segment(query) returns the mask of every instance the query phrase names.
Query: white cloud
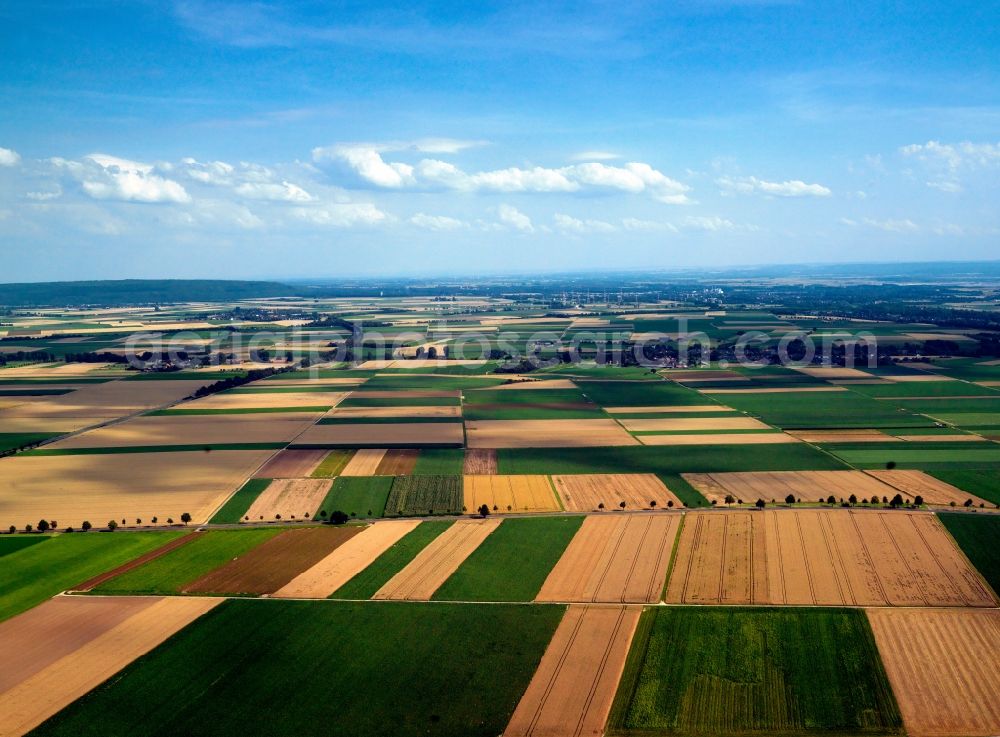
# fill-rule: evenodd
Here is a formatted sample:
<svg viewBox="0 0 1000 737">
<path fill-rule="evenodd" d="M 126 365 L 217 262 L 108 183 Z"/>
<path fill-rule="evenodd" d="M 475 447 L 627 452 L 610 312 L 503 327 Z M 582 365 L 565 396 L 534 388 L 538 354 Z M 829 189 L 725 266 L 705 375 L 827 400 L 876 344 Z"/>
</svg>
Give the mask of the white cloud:
<svg viewBox="0 0 1000 737">
<path fill-rule="evenodd" d="M 423 213 L 418 213 L 410 218 L 410 222 L 419 227 L 437 231 L 455 230 L 465 227 L 467 224 L 460 220 L 446 216 L 436 215 L 430 215 Z"/>
<path fill-rule="evenodd" d="M 919 231 L 920 227 L 916 223 L 909 219 L 886 219 L 882 220 L 866 217 L 859 221 L 848 218 L 840 218 L 840 223 L 853 227 L 863 226 L 891 233 L 910 233 Z"/>
<path fill-rule="evenodd" d="M 582 151 L 570 157 L 572 161 L 600 161 L 613 160 L 621 158 L 618 154 L 604 151 Z"/>
<path fill-rule="evenodd" d="M 58 198 L 62 193 L 62 188 L 56 183 L 53 191 L 28 191 L 25 196 L 29 199 L 35 201 L 42 202 Z"/>
<path fill-rule="evenodd" d="M 624 218 L 622 221 L 622 227 L 627 230 L 636 231 L 657 231 L 678 232 L 678 228 L 671 223 L 638 219 L 634 218 Z"/>
<path fill-rule="evenodd" d="M 585 220 L 578 219 L 562 213 L 556 213 L 553 218 L 556 226 L 560 230 L 579 233 L 604 232 L 611 232 L 617 229 L 611 224 L 603 221 L 587 219 Z"/>
<path fill-rule="evenodd" d="M 690 216 L 685 218 L 681 221 L 683 226 L 690 229 L 712 232 L 727 231 L 736 230 L 738 226 L 730 220 L 717 216 Z"/>
<path fill-rule="evenodd" d="M 234 191 L 241 196 L 249 198 L 283 202 L 308 202 L 314 199 L 310 194 L 300 187 L 287 181 L 283 181 L 279 183 L 264 183 L 246 182 L 237 186 Z"/>
<path fill-rule="evenodd" d="M 506 192 L 571 192 L 579 189 L 579 184 L 569 180 L 563 171 L 536 167 L 525 169 L 513 167 L 506 169 L 482 172 L 466 176 L 463 183 L 459 188 L 477 191 Z"/>
<path fill-rule="evenodd" d="M 102 154 L 91 154 L 82 161 L 69 161 L 57 158 L 49 161 L 59 167 L 66 169 L 81 183 L 83 191 L 92 198 L 152 203 L 172 202 L 177 203 L 187 203 L 192 199 L 180 183 L 155 174 L 153 165 Z"/>
<path fill-rule="evenodd" d="M 297 207 L 292 209 L 292 215 L 297 218 L 318 225 L 341 227 L 349 227 L 357 225 L 375 225 L 387 220 L 388 216 L 371 203 L 333 203 L 311 207 Z"/>
<path fill-rule="evenodd" d="M 17 165 L 21 159 L 20 155 L 16 151 L 6 148 L 0 147 L 0 166 L 4 166 L 11 167 Z"/>
<path fill-rule="evenodd" d="M 961 192 L 963 188 L 957 181 L 951 180 L 943 180 L 941 181 L 927 181 L 926 186 L 945 192 L 954 193 Z"/>
<path fill-rule="evenodd" d="M 820 184 L 814 183 L 810 184 L 799 180 L 789 180 L 781 182 L 774 182 L 763 180 L 753 176 L 747 177 L 722 177 L 715 181 L 726 192 L 745 194 L 753 194 L 758 193 L 771 196 L 790 197 L 803 197 L 807 196 L 820 197 L 829 197 L 832 193 L 830 189 Z"/>
<path fill-rule="evenodd" d="M 911 144 L 900 148 L 900 152 L 905 156 L 916 158 L 923 161 L 942 163 L 951 170 L 956 170 L 964 166 L 975 167 L 985 167 L 995 165 L 1000 165 L 1000 143 L 975 143 L 968 141 L 952 144 L 947 144 L 931 140 L 923 144 Z"/>
<path fill-rule="evenodd" d="M 507 204 L 500 204 L 497 209 L 498 215 L 501 222 L 524 232 L 534 232 L 534 227 L 529 217 L 512 206 Z"/>
<path fill-rule="evenodd" d="M 365 180 L 377 186 L 387 188 L 399 188 L 415 183 L 413 176 L 413 167 L 404 163 L 387 163 L 382 157 L 378 148 L 359 145 L 343 145 L 327 148 L 318 148 L 313 150 L 313 158 L 317 161 L 331 160 L 344 162 Z"/>
</svg>

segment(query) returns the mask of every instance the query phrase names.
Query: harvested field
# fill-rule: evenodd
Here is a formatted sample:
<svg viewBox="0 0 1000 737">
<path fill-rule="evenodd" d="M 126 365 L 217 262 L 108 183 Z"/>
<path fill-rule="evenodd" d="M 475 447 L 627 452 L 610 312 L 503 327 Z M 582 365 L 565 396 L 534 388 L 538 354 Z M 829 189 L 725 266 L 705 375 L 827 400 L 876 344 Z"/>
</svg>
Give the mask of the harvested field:
<svg viewBox="0 0 1000 737">
<path fill-rule="evenodd" d="M 799 439 L 781 432 L 733 433 L 726 433 L 721 433 L 642 435 L 637 437 L 643 445 L 652 446 L 659 446 L 716 445 L 767 445 L 801 443 Z"/>
<path fill-rule="evenodd" d="M 310 477 L 327 455 L 327 450 L 305 450 L 287 449 L 279 452 L 273 457 L 254 475 L 258 478 L 301 478 Z"/>
<path fill-rule="evenodd" d="M 603 733 L 641 611 L 635 608 L 572 605 L 568 608 L 510 722 L 503 733 L 504 737 L 518 737 L 564 735 L 599 735 Z"/>
<path fill-rule="evenodd" d="M 671 492 L 655 474 L 600 474 L 556 475 L 552 477 L 553 484 L 566 509 L 570 511 L 598 511 L 600 503 L 608 510 L 619 509 L 624 501 L 626 510 L 646 510 L 651 508 L 651 502 L 656 502 L 656 508 L 665 509 L 672 506 L 679 507 L 684 506 L 680 499 Z"/>
<path fill-rule="evenodd" d="M 654 603 L 659 601 L 665 580 L 674 542 L 680 523 L 679 515 L 619 515 L 608 512 L 607 516 L 589 516 L 547 579 L 537 597 L 536 601 L 628 603 Z"/>
<path fill-rule="evenodd" d="M 275 479 L 253 502 L 245 514 L 251 522 L 262 520 L 269 521 L 273 519 L 307 519 L 314 516 L 331 488 L 331 481 L 326 479 L 316 479 L 301 478 L 297 479 Z"/>
<path fill-rule="evenodd" d="M 666 597 L 667 602 L 689 604 L 750 604 L 850 606 L 995 606 L 994 597 L 947 535 L 935 516 L 921 513 L 837 510 L 797 510 L 793 511 L 735 511 L 689 514 L 682 532 Z"/>
<path fill-rule="evenodd" d="M 839 499 L 847 499 L 853 494 L 860 499 L 885 496 L 892 497 L 895 493 L 894 489 L 862 471 L 762 471 L 758 472 L 736 472 L 701 474 L 690 473 L 681 475 L 711 502 L 723 504 L 726 496 L 731 494 L 737 501 L 752 502 L 762 498 L 767 502 L 774 500 L 783 500 L 790 494 L 801 501 L 815 501 L 833 496 Z"/>
<path fill-rule="evenodd" d="M 342 392 L 318 392 L 314 391 L 298 392 L 279 391 L 275 392 L 234 392 L 230 391 L 215 394 L 178 405 L 175 409 L 194 410 L 231 410 L 267 408 L 320 407 L 333 408 L 348 394 Z"/>
<path fill-rule="evenodd" d="M 238 443 L 266 443 L 289 442 L 316 419 L 307 415 L 277 413 L 256 415 L 166 415 L 137 417 L 111 426 L 94 429 L 50 444 L 46 448 L 53 450 L 75 448 L 108 448 L 132 446 L 233 444 Z"/>
<path fill-rule="evenodd" d="M 393 520 L 371 525 L 338 547 L 334 551 L 275 592 L 273 596 L 277 598 L 327 598 L 368 566 L 383 553 L 420 524 L 418 520 Z"/>
<path fill-rule="evenodd" d="M 464 440 L 462 422 L 410 423 L 394 423 L 373 424 L 359 423 L 317 425 L 306 430 L 296 441 L 297 445 L 310 446 L 379 447 L 390 447 L 394 446 L 413 447 L 440 445 L 462 445 Z"/>
<path fill-rule="evenodd" d="M 969 610 L 873 610 L 866 611 L 887 673 L 896 695 L 907 733 L 913 737 L 941 737 L 945 736 L 982 737 L 1000 734 L 1000 702 L 996 697 L 996 687 L 1000 680 L 1000 612 Z"/>
<path fill-rule="evenodd" d="M 491 420 L 469 421 L 465 424 L 469 448 L 572 447 L 637 445 L 638 441 L 612 419 L 594 419 L 590 420 Z"/>
<path fill-rule="evenodd" d="M 376 592 L 372 598 L 378 599 L 429 600 L 434 593 L 458 568 L 462 563 L 499 525 L 502 520 L 491 518 L 482 520 L 459 520 L 431 542 L 407 565 Z"/>
<path fill-rule="evenodd" d="M 769 426 L 753 418 L 747 417 L 738 417 L 716 418 L 667 418 L 645 419 L 619 419 L 620 424 L 631 432 L 679 432 L 702 431 L 748 430 L 770 430 Z"/>
<path fill-rule="evenodd" d="M 806 367 L 795 369 L 801 373 L 815 378 L 828 379 L 872 379 L 874 375 L 858 369 L 843 367 Z"/>
<path fill-rule="evenodd" d="M 411 475 L 416 464 L 420 452 L 419 449 L 390 449 L 384 454 L 373 475 L 386 476 L 396 476 Z"/>
<path fill-rule="evenodd" d="M 431 406 L 370 407 L 349 407 L 335 408 L 326 416 L 339 419 L 356 418 L 411 418 L 462 417 L 462 406 L 435 405 Z"/>
<path fill-rule="evenodd" d="M 374 448 L 364 448 L 355 452 L 351 458 L 342 469 L 340 473 L 341 476 L 370 476 L 374 475 L 387 451 L 386 449 Z"/>
<path fill-rule="evenodd" d="M 273 451 L 196 451 L 114 454 L 10 457 L 0 460 L 0 524 L 18 526 L 56 517 L 63 527 L 78 527 L 86 519 L 99 526 L 112 519 L 133 521 L 138 518 L 148 522 L 152 517 L 180 519 L 181 514 L 188 511 L 196 524 L 207 520 L 224 499 L 269 457 Z"/>
<path fill-rule="evenodd" d="M 954 377 L 945 376 L 938 374 L 928 374 L 924 375 L 916 374 L 906 374 L 904 375 L 885 375 L 884 378 L 889 381 L 902 383 L 915 382 L 928 382 L 951 381 L 956 381 Z"/>
<path fill-rule="evenodd" d="M 130 615 L 114 623 L 116 616 L 106 609 L 101 617 L 96 606 L 91 611 L 100 618 L 92 623 L 81 622 L 81 626 L 96 626 L 98 631 L 106 624 L 111 624 L 77 647 L 0 694 L 0 734 L 18 735 L 25 733 L 108 679 L 137 658 L 148 652 L 172 635 L 217 605 L 219 600 L 192 598 L 145 599 Z M 63 632 L 55 637 L 75 637 L 75 631 L 60 628 Z M 131 606 L 129 600 L 116 599 L 123 608 Z M 23 640 L 17 648 L 23 650 Z"/>
<path fill-rule="evenodd" d="M 506 390 L 510 391 L 523 390 L 574 390 L 578 388 L 570 379 L 545 379 L 541 380 L 518 381 L 508 384 L 503 384 L 492 388 L 498 390 Z"/>
<path fill-rule="evenodd" d="M 432 514 L 457 514 L 463 511 L 463 485 L 461 476 L 443 475 L 425 475 L 395 477 L 384 511 L 385 516 L 420 516 Z"/>
<path fill-rule="evenodd" d="M 952 503 L 962 506 L 968 500 L 972 500 L 973 504 L 977 506 L 981 503 L 990 505 L 986 500 L 963 491 L 949 484 L 921 471 L 915 470 L 870 470 L 866 473 L 900 491 L 905 499 L 912 502 L 913 498 L 917 496 L 922 496 L 925 503 L 934 506 L 948 506 Z"/>
<path fill-rule="evenodd" d="M 656 405 L 650 406 L 616 407 L 606 407 L 605 411 L 611 415 L 622 414 L 663 413 L 698 413 L 721 412 L 733 412 L 732 408 L 717 404 L 705 405 L 667 406 Z"/>
<path fill-rule="evenodd" d="M 497 455 L 495 449 L 474 449 L 470 448 L 465 450 L 463 469 L 463 473 L 469 475 L 492 475 L 497 473 Z"/>
<path fill-rule="evenodd" d="M 161 380 L 152 382 L 140 381 L 115 381 L 88 385 L 68 394 L 46 397 L 4 410 L 0 418 L 93 418 L 110 419 L 150 410 L 174 403 L 192 394 L 208 381 Z"/>
<path fill-rule="evenodd" d="M 886 442 L 902 441 L 902 438 L 896 438 L 876 429 L 847 429 L 843 430 L 791 430 L 786 433 L 804 442 L 815 443 L 833 443 Z"/>
<path fill-rule="evenodd" d="M 463 506 L 471 512 L 477 510 L 484 504 L 495 512 L 526 512 L 559 511 L 560 507 L 547 476 L 541 475 L 465 475 L 463 479 Z"/>
<path fill-rule="evenodd" d="M 225 594 L 270 594 L 280 589 L 301 573 L 315 565 L 338 547 L 364 529 L 356 526 L 336 527 L 324 526 L 292 529 L 284 532 L 251 549 L 243 555 L 207 574 L 185 587 L 182 593 Z"/>
</svg>

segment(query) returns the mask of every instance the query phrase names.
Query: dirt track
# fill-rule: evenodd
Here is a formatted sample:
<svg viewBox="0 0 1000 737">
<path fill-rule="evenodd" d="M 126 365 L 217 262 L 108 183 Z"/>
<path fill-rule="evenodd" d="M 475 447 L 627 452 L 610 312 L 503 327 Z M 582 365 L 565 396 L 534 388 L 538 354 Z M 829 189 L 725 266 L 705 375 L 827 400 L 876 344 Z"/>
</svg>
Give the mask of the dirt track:
<svg viewBox="0 0 1000 737">
<path fill-rule="evenodd" d="M 570 605 L 547 648 L 535 673 L 504 732 L 504 737 L 552 737 L 558 735 L 577 736 L 602 734 L 624 666 L 629 647 L 642 610 L 636 608 Z"/>
<path fill-rule="evenodd" d="M 659 601 L 680 519 L 679 515 L 618 515 L 610 511 L 606 516 L 591 516 L 587 518 L 546 580 L 537 596 L 536 601 L 631 603 L 654 603 Z"/>
</svg>

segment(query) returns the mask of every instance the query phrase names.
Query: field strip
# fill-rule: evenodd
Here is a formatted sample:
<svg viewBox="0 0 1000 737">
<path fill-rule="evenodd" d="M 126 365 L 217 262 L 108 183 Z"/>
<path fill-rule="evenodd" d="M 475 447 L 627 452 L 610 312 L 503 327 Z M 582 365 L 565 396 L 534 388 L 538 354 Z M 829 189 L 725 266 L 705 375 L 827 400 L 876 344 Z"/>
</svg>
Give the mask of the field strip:
<svg viewBox="0 0 1000 737">
<path fill-rule="evenodd" d="M 807 393 L 840 392 L 850 391 L 844 387 L 838 386 L 803 386 L 801 387 L 777 387 L 763 388 L 759 387 L 747 388 L 704 388 L 697 390 L 704 394 L 762 394 Z"/>
<path fill-rule="evenodd" d="M 267 487 L 251 504 L 245 515 L 250 520 L 261 520 L 305 518 L 312 518 L 324 500 L 331 486 L 331 479 L 318 479 L 300 478 L 298 479 L 275 479 Z"/>
<path fill-rule="evenodd" d="M 502 520 L 495 518 L 482 520 L 458 520 L 447 530 L 436 538 L 409 563 L 374 594 L 373 599 L 397 599 L 414 600 L 429 599 L 434 593 L 461 564 L 499 525 Z"/>
<path fill-rule="evenodd" d="M 380 448 L 361 448 L 355 452 L 350 460 L 340 473 L 341 476 L 373 476 L 386 453 L 388 449 Z"/>
<path fill-rule="evenodd" d="M 641 612 L 640 608 L 586 606 L 570 605 L 548 646 L 536 671 L 504 732 L 504 737 L 567 735 L 577 736 L 602 734 Z"/>
<path fill-rule="evenodd" d="M 636 436 L 641 443 L 648 446 L 729 445 L 788 444 L 802 442 L 798 439 L 782 432 L 758 433 L 723 433 L 681 434 L 649 435 Z"/>
<path fill-rule="evenodd" d="M 73 701 L 82 696 L 181 629 L 219 604 L 221 599 L 169 597 L 157 600 L 106 632 L 93 639 L 0 695 L 0 735 L 22 735 Z"/>
<path fill-rule="evenodd" d="M 543 475 L 464 475 L 463 480 L 463 506 L 470 511 L 478 510 L 483 503 L 490 509 L 496 512 L 522 512 L 559 511 L 560 507 L 547 477 Z"/>
<path fill-rule="evenodd" d="M 256 476 L 260 478 L 303 478 L 310 477 L 312 473 L 327 456 L 327 450 L 303 450 L 285 449 L 280 451 L 259 469 Z"/>
<path fill-rule="evenodd" d="M 770 426 L 752 417 L 735 417 L 717 418 L 713 417 L 699 418 L 619 419 L 620 424 L 631 432 L 682 431 L 696 431 L 753 430 L 771 430 Z"/>
<path fill-rule="evenodd" d="M 389 520 L 370 526 L 337 548 L 328 556 L 292 580 L 273 594 L 273 598 L 326 598 L 363 570 L 391 546 L 420 524 L 420 520 Z"/>
<path fill-rule="evenodd" d="M 627 510 L 644 510 L 652 508 L 652 502 L 658 509 L 666 509 L 671 506 L 678 508 L 683 507 L 681 500 L 670 491 L 656 475 L 651 474 L 592 474 L 552 475 L 552 482 L 566 510 L 587 512 L 599 510 L 601 504 L 607 510 L 620 509 L 623 501 Z"/>
<path fill-rule="evenodd" d="M 648 406 L 616 407 L 604 407 L 605 412 L 612 415 L 621 414 L 632 414 L 655 413 L 669 414 L 670 413 L 698 413 L 721 412 L 733 412 L 732 408 L 722 405 L 717 404 L 707 405 L 667 406 L 656 405 Z"/>
<path fill-rule="evenodd" d="M 913 737 L 984 737 L 1000 734 L 1000 701 L 996 697 L 996 687 L 1000 680 L 1000 610 L 873 610 L 866 611 L 889 679 L 897 698 L 907 733 Z"/>
<path fill-rule="evenodd" d="M 74 587 L 73 591 L 87 592 L 112 579 L 171 552 L 194 541 L 203 533 L 199 529 L 170 541 L 164 545 L 119 566 L 96 576 Z"/>
<path fill-rule="evenodd" d="M 952 503 L 960 505 L 971 499 L 974 505 L 984 504 L 989 507 L 993 504 L 981 498 L 963 491 L 954 486 L 918 470 L 870 470 L 865 473 L 898 490 L 910 502 L 917 496 L 922 496 L 925 504 L 937 506 L 948 506 Z"/>
</svg>

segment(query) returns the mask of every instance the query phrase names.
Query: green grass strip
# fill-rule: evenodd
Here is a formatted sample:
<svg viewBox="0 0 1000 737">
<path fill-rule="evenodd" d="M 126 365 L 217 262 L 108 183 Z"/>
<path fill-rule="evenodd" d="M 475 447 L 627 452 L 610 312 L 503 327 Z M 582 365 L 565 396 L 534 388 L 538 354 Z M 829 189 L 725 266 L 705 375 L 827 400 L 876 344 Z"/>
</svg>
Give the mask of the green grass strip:
<svg viewBox="0 0 1000 737">
<path fill-rule="evenodd" d="M 382 517 L 393 480 L 391 476 L 371 476 L 367 477 L 339 477 L 335 479 L 331 488 L 316 513 L 315 519 L 328 519 L 329 515 L 338 510 L 354 518 L 366 519 Z"/>
<path fill-rule="evenodd" d="M 943 513 L 938 515 L 941 521 L 969 559 L 995 592 L 1000 592 L 1000 546 L 996 545 L 1000 537 L 1000 516 L 968 513 Z"/>
<path fill-rule="evenodd" d="M 331 478 L 339 475 L 350 460 L 354 454 L 354 450 L 343 450 L 337 449 L 329 452 L 324 459 L 311 474 L 312 478 Z"/>
<path fill-rule="evenodd" d="M 413 469 L 412 474 L 416 476 L 427 475 L 459 475 L 463 474 L 465 450 L 460 448 L 428 448 L 420 451 Z"/>
<path fill-rule="evenodd" d="M 257 478 L 248 481 L 238 490 L 210 520 L 210 524 L 235 524 L 241 522 L 253 502 L 267 487 L 271 483 L 271 479 Z"/>
</svg>

